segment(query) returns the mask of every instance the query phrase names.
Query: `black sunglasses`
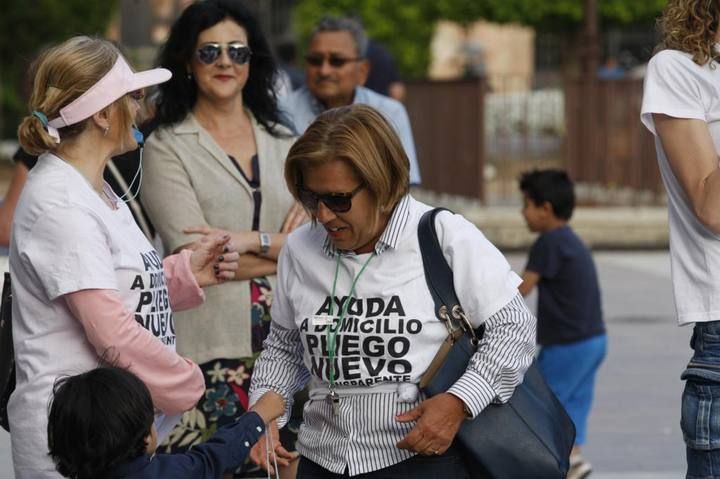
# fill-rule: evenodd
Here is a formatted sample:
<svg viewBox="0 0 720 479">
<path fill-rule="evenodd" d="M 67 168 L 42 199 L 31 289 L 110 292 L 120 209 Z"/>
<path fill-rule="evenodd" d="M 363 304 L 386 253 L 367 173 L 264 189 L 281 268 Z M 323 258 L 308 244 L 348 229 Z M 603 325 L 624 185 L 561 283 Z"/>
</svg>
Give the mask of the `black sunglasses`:
<svg viewBox="0 0 720 479">
<path fill-rule="evenodd" d="M 359 57 L 354 58 L 350 58 L 332 55 L 328 56 L 316 54 L 310 54 L 305 57 L 307 63 L 312 66 L 319 67 L 323 65 L 326 60 L 332 68 L 341 68 L 345 65 L 350 62 L 356 62 L 364 59 Z"/>
<path fill-rule="evenodd" d="M 303 206 L 313 213 L 317 212 L 320 201 L 334 213 L 343 213 L 349 211 L 352 206 L 352 199 L 359 191 L 365 187 L 365 184 L 361 184 L 350 192 L 338 193 L 331 193 L 319 194 L 307 189 L 300 185 L 298 187 L 298 191 L 299 199 Z"/>
<path fill-rule="evenodd" d="M 236 64 L 246 64 L 250 59 L 252 52 L 248 46 L 240 42 L 235 42 L 224 45 L 219 43 L 206 43 L 197 50 L 197 59 L 204 64 L 209 65 L 214 64 L 221 55 L 224 47 L 225 48 L 230 59 Z"/>
</svg>

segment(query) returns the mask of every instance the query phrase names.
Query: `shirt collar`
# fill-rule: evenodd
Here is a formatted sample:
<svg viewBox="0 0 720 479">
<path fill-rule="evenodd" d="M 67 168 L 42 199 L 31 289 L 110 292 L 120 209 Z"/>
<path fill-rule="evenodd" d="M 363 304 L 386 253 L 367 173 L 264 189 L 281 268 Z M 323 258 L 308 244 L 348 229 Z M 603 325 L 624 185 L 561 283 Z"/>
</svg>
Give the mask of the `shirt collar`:
<svg viewBox="0 0 720 479">
<path fill-rule="evenodd" d="M 310 102 L 311 110 L 316 117 L 328 109 L 312 94 L 308 88 L 308 90 Z M 361 103 L 358 99 L 361 89 L 358 87 L 356 87 L 353 96 L 353 100 L 352 104 Z"/>
<path fill-rule="evenodd" d="M 325 108 L 324 107 L 320 101 L 308 90 L 310 101 L 310 103 L 311 109 L 314 115 L 317 116 L 323 112 Z"/>
<path fill-rule="evenodd" d="M 409 209 L 410 203 L 410 196 L 409 194 L 402 197 L 394 209 L 389 221 L 384 231 L 375 246 L 375 252 L 378 256 L 390 248 L 395 249 L 406 226 L 410 215 Z M 323 246 L 323 250 L 325 254 L 332 257 L 337 253 L 345 255 L 351 255 L 356 253 L 350 251 L 338 250 L 326 234 Z"/>
</svg>

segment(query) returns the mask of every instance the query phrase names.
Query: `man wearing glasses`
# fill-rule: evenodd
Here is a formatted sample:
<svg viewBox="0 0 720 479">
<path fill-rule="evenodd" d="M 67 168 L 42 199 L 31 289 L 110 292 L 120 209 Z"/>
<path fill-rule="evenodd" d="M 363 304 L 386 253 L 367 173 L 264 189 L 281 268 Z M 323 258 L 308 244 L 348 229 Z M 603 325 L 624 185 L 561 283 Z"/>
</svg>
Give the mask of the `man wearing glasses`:
<svg viewBox="0 0 720 479">
<path fill-rule="evenodd" d="M 380 111 L 396 129 L 410 162 L 410 185 L 419 185 L 421 180 L 409 119 L 405 108 L 400 102 L 363 87 L 369 73 L 370 65 L 366 58 L 368 40 L 360 23 L 350 18 L 325 16 L 321 19 L 314 29 L 305 59 L 306 86 L 299 89 L 279 99 L 279 104 L 298 134 L 302 134 L 320 113 L 328 109 L 353 104 L 366 104 Z"/>
</svg>

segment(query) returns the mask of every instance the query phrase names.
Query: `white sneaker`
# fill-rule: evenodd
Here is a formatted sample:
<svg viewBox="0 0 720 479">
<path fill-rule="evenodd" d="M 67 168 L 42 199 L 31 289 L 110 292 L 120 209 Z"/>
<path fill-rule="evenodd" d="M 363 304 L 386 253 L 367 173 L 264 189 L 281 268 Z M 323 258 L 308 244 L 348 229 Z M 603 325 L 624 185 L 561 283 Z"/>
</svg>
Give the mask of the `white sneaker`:
<svg viewBox="0 0 720 479">
<path fill-rule="evenodd" d="M 575 458 L 571 458 L 571 466 L 569 471 L 565 479 L 584 479 L 590 476 L 592 469 L 592 465 L 579 455 Z"/>
</svg>

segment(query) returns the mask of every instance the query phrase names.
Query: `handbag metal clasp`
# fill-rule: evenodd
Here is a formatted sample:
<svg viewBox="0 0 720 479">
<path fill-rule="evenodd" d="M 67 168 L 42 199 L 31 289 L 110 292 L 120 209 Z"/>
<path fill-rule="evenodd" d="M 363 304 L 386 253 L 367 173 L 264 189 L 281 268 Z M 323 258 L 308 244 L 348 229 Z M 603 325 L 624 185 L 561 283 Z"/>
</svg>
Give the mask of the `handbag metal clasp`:
<svg viewBox="0 0 720 479">
<path fill-rule="evenodd" d="M 457 333 L 463 329 L 462 325 L 458 325 L 453 319 L 450 315 L 449 308 L 445 305 L 441 305 L 438 311 L 438 315 L 441 320 L 445 325 L 452 343 L 454 343 L 455 338 L 460 337 Z"/>
<path fill-rule="evenodd" d="M 464 333 L 469 335 L 473 345 L 476 346 L 479 342 L 474 329 L 472 325 L 469 321 L 460 305 L 454 305 L 449 312 L 447 305 L 443 305 L 439 307 L 438 315 L 445 325 L 452 342 L 453 342 Z"/>
<path fill-rule="evenodd" d="M 452 309 L 452 314 L 455 320 L 461 321 L 461 328 L 468 334 L 473 345 L 477 346 L 479 342 L 475 330 L 459 304 L 456 304 Z"/>
</svg>

